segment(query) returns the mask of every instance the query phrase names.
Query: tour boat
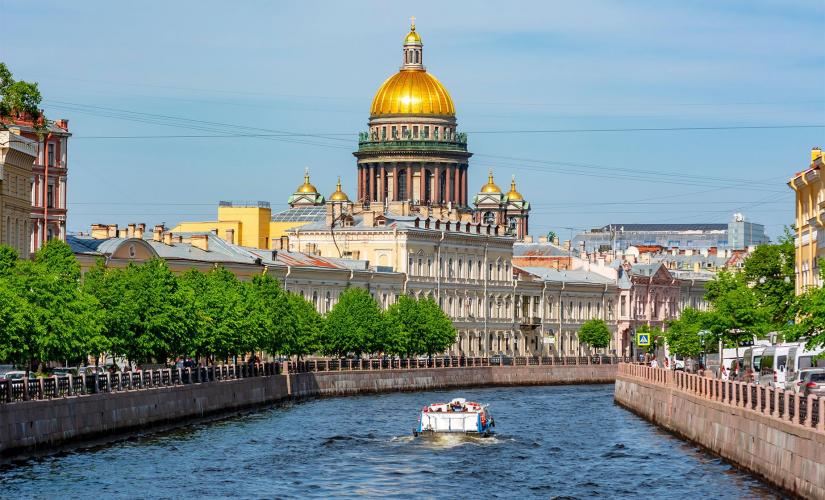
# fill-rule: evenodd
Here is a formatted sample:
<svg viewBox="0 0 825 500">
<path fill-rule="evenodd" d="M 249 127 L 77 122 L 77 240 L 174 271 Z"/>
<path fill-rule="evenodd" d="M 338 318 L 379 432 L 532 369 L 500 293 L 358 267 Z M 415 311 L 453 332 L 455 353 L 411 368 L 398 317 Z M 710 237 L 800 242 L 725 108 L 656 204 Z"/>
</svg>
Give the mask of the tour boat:
<svg viewBox="0 0 825 500">
<path fill-rule="evenodd" d="M 462 398 L 456 398 L 448 403 L 433 403 L 423 408 L 420 415 L 418 427 L 413 432 L 414 436 L 425 435 L 452 434 L 461 434 L 486 437 L 493 434 L 495 425 L 494 420 L 487 406 L 474 402 L 469 402 Z"/>
</svg>

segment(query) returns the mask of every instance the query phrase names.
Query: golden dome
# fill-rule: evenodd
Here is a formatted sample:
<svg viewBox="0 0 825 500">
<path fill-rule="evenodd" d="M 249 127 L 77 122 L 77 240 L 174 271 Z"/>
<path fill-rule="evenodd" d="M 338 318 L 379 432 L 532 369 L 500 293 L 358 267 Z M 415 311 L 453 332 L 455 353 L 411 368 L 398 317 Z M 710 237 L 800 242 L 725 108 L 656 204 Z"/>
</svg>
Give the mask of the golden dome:
<svg viewBox="0 0 825 500">
<path fill-rule="evenodd" d="M 347 195 L 342 191 L 341 186 L 341 181 L 340 176 L 338 179 L 336 191 L 329 196 L 329 201 L 336 202 L 346 202 L 350 201 Z"/>
<path fill-rule="evenodd" d="M 296 191 L 297 193 L 308 194 L 317 194 L 318 192 L 314 185 L 309 182 L 309 176 L 308 169 L 305 170 L 304 182 Z"/>
<path fill-rule="evenodd" d="M 513 177 L 511 183 L 511 187 L 509 192 L 507 193 L 507 197 L 508 201 L 523 201 L 523 197 L 516 189 L 515 175 Z"/>
<path fill-rule="evenodd" d="M 481 193 L 496 193 L 500 194 L 502 192 L 500 188 L 494 183 L 492 170 L 490 170 L 488 176 L 488 183 L 481 188 Z"/>
<path fill-rule="evenodd" d="M 376 93 L 371 106 L 371 116 L 401 114 L 426 114 L 455 116 L 455 110 L 453 101 L 445 87 L 432 75 L 423 70 L 405 69 L 400 71 L 385 81 Z"/>
</svg>

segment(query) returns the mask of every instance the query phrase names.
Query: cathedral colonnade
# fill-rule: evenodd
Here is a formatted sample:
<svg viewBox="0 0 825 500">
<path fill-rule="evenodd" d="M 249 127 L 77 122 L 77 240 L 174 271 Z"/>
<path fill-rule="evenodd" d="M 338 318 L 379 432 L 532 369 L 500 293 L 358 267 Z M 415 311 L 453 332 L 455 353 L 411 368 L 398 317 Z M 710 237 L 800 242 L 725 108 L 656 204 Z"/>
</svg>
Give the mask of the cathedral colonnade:
<svg viewBox="0 0 825 500">
<path fill-rule="evenodd" d="M 358 168 L 358 200 L 365 202 L 404 201 L 412 201 L 423 204 L 468 206 L 468 165 L 459 163 L 425 162 L 381 162 L 360 164 Z"/>
</svg>

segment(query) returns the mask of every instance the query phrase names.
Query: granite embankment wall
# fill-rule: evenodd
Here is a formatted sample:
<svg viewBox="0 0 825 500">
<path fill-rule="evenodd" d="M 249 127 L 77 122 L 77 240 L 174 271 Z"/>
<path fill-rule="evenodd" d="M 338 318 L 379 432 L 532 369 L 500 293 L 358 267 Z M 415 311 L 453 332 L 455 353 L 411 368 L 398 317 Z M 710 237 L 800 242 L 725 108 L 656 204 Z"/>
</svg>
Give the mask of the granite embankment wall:
<svg viewBox="0 0 825 500">
<path fill-rule="evenodd" d="M 477 386 L 510 386 L 611 383 L 615 380 L 617 365 L 561 365 L 545 366 L 496 366 L 441 368 L 425 368 L 409 370 L 398 369 L 375 371 L 337 371 L 290 374 L 290 394 L 295 398 L 333 396 L 385 392 L 448 389 Z"/>
<path fill-rule="evenodd" d="M 823 426 L 825 403 L 822 398 L 798 397 L 788 391 L 775 390 L 750 384 L 707 379 L 692 375 L 635 365 L 620 365 L 615 386 L 615 402 L 640 416 L 723 457 L 740 467 L 749 470 L 782 489 L 804 498 L 825 498 L 825 433 Z"/>
<path fill-rule="evenodd" d="M 66 444 L 91 441 L 97 438 L 144 430 L 156 426 L 183 426 L 201 418 L 279 402 L 288 397 L 287 379 L 282 375 L 266 376 L 115 392 L 73 396 L 44 400 L 37 400 L 0 404 L 0 456 L 24 456 L 42 451 L 48 451 Z"/>
<path fill-rule="evenodd" d="M 140 388 L 93 394 L 71 395 L 46 399 L 0 404 L 0 456 L 23 457 L 69 445 L 161 427 L 183 426 L 205 417 L 231 413 L 248 408 L 274 404 L 290 399 L 384 392 L 442 389 L 478 386 L 536 385 L 595 383 L 612 383 L 615 379 L 617 365 L 583 365 L 491 367 L 487 366 L 435 368 L 334 371 L 261 376 L 149 388 Z"/>
</svg>

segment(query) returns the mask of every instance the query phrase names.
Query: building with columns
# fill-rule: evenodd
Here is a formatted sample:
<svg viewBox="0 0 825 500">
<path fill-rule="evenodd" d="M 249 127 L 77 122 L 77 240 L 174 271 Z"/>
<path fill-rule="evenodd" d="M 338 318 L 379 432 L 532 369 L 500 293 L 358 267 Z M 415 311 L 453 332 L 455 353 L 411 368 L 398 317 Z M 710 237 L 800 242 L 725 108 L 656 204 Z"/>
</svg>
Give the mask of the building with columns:
<svg viewBox="0 0 825 500">
<path fill-rule="evenodd" d="M 451 96 L 438 79 L 427 70 L 423 63 L 423 44 L 414 24 L 404 41 L 402 66 L 398 72 L 390 77 L 380 86 L 372 101 L 367 131 L 359 135 L 358 150 L 353 154 L 357 157 L 358 175 L 357 201 L 364 203 L 402 201 L 408 201 L 418 205 L 434 205 L 454 207 L 464 210 L 468 208 L 468 161 L 472 154 L 468 152 L 466 135 L 457 131 L 456 111 Z"/>
</svg>

